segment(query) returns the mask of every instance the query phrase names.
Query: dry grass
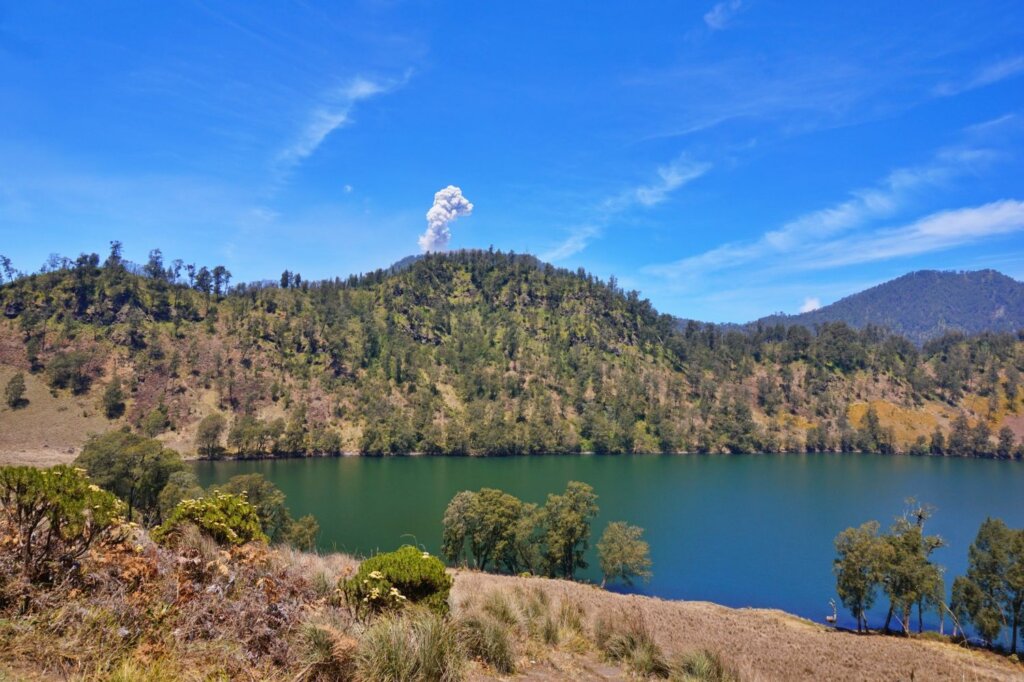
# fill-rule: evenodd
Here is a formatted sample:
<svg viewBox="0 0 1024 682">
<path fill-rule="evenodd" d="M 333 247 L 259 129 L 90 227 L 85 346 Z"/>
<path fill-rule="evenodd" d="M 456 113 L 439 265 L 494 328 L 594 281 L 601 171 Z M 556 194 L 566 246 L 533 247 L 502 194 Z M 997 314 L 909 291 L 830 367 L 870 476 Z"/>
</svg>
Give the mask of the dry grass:
<svg viewBox="0 0 1024 682">
<path fill-rule="evenodd" d="M 141 530 L 127 543 L 103 547 L 83 563 L 83 578 L 45 589 L 19 583 L 0 541 L 0 679 L 154 680 L 256 679 L 270 680 L 401 679 L 491 679 L 512 676 L 525 680 L 622 679 L 626 677 L 658 677 L 676 680 L 865 680 L 888 679 L 1008 680 L 1024 678 L 1024 668 L 996 655 L 929 639 L 865 636 L 836 631 L 777 611 L 727 608 L 700 602 L 675 602 L 609 593 L 592 586 L 539 578 L 515 578 L 457 570 L 449 622 L 416 610 L 365 624 L 354 621 L 346 607 L 337 603 L 336 581 L 355 572 L 357 561 L 342 555 L 317 555 L 253 544 L 226 551 L 199 535 L 185 533 L 175 550 L 155 546 Z"/>
<path fill-rule="evenodd" d="M 0 400 L 0 465 L 19 465 L 50 466 L 73 461 L 89 433 L 105 432 L 112 424 L 102 415 L 95 395 L 71 396 L 66 390 L 53 397 L 42 376 L 25 372 L 27 406 L 13 410 Z M 0 389 L 17 371 L 11 367 L 0 365 Z"/>
<path fill-rule="evenodd" d="M 862 636 L 821 626 L 778 611 L 757 609 L 732 609 L 704 602 L 677 602 L 608 593 L 592 586 L 538 578 L 518 578 L 459 571 L 452 592 L 453 604 L 472 602 L 494 590 L 513 595 L 518 590 L 543 592 L 550 604 L 572 603 L 582 611 L 582 620 L 590 631 L 603 615 L 632 614 L 641 619 L 669 662 L 680 663 L 680 658 L 704 651 L 718 657 L 720 664 L 742 680 L 871 680 L 894 679 L 944 680 L 1024 680 L 1024 668 L 997 655 L 942 642 L 874 635 Z"/>
</svg>

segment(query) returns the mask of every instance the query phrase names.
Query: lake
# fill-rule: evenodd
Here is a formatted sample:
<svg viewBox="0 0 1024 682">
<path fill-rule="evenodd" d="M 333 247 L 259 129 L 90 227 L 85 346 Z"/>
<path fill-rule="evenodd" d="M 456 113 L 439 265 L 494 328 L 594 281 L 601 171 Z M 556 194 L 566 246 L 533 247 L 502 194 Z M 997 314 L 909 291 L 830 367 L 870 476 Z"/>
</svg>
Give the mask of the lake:
<svg viewBox="0 0 1024 682">
<path fill-rule="evenodd" d="M 503 458 L 353 457 L 195 463 L 201 484 L 222 483 L 235 474 L 259 472 L 284 490 L 294 516 L 313 513 L 321 524 L 320 548 L 363 555 L 409 543 L 439 550 L 442 514 L 450 498 L 461 490 L 498 487 L 529 502 L 542 503 L 549 492 L 561 492 L 570 479 L 587 482 L 599 496 L 600 515 L 594 527 L 594 543 L 608 521 L 621 520 L 644 527 L 651 550 L 654 578 L 630 591 L 673 599 L 704 600 L 727 605 L 779 608 L 820 622 L 830 613 L 829 598 L 836 598 L 832 573 L 833 539 L 843 529 L 875 518 L 886 527 L 911 495 L 938 508 L 925 530 L 942 535 L 949 545 L 935 553 L 936 560 L 947 568 L 947 585 L 965 570 L 968 547 L 985 516 L 1000 517 L 1013 527 L 1024 527 L 1024 464 L 1004 461 L 894 456 L 825 454 L 821 455 L 685 456 L 528 456 Z M 598 580 L 593 552 L 585 577 Z M 884 612 L 878 607 L 868 623 L 880 627 Z M 840 625 L 854 626 L 854 620 L 840 610 Z"/>
</svg>

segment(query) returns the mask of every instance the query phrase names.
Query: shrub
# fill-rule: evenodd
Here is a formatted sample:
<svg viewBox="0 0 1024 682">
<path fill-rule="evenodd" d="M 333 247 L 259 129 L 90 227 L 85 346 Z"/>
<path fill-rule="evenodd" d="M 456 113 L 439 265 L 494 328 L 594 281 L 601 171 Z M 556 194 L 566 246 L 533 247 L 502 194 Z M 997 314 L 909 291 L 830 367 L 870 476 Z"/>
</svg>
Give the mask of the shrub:
<svg viewBox="0 0 1024 682">
<path fill-rule="evenodd" d="M 377 620 L 365 632 L 356 655 L 359 677 L 365 680 L 404 680 L 451 682 L 461 679 L 464 660 L 456 629 L 431 610 L 417 608 L 400 615 L 392 614 Z"/>
<path fill-rule="evenodd" d="M 24 466 L 0 467 L 0 512 L 13 537 L 15 551 L 20 560 L 21 569 L 29 580 L 35 581 L 50 578 L 56 569 L 70 570 L 98 540 L 111 537 L 124 520 L 125 504 L 90 481 L 82 469 L 59 465 L 46 470 Z"/>
<path fill-rule="evenodd" d="M 349 604 L 358 615 L 398 609 L 407 602 L 421 605 L 441 615 L 448 613 L 448 598 L 453 579 L 446 573 L 444 565 L 440 560 L 407 544 L 394 552 L 378 554 L 363 561 L 354 577 L 342 581 L 340 586 Z"/>
<path fill-rule="evenodd" d="M 167 520 L 153 531 L 152 538 L 158 542 L 169 542 L 179 535 L 183 524 L 191 524 L 220 544 L 240 545 L 252 541 L 267 541 L 266 536 L 262 532 L 258 516 L 254 508 L 248 503 L 243 495 L 235 495 L 217 492 L 205 498 L 183 500 L 172 511 Z"/>
<path fill-rule="evenodd" d="M 615 619 L 603 615 L 595 624 L 594 641 L 607 659 L 625 663 L 636 672 L 645 676 L 668 677 L 671 671 L 645 620 L 641 614 L 628 613 L 623 612 Z"/>
<path fill-rule="evenodd" d="M 501 674 L 511 674 L 515 672 L 515 660 L 509 625 L 483 614 L 470 614 L 459 620 L 460 637 L 469 655 L 482 661 Z"/>
<path fill-rule="evenodd" d="M 738 674 L 723 662 L 720 656 L 713 652 L 706 650 L 698 650 L 682 656 L 673 668 L 672 679 L 681 682 L 738 682 L 740 678 Z"/>
</svg>

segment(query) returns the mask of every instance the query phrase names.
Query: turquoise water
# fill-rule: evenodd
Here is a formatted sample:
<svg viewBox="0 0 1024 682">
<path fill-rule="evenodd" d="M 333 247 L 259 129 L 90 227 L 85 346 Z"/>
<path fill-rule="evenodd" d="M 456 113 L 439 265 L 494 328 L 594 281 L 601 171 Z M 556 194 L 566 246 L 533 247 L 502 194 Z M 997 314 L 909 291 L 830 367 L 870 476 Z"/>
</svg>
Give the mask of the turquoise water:
<svg viewBox="0 0 1024 682">
<path fill-rule="evenodd" d="M 703 600 L 729 605 L 779 608 L 821 622 L 830 611 L 828 601 L 835 596 L 832 571 L 833 539 L 844 528 L 875 518 L 886 527 L 911 495 L 938 508 L 926 531 L 942 535 L 949 545 L 934 554 L 947 569 L 947 583 L 965 570 L 968 546 L 985 516 L 1001 517 L 1013 527 L 1024 527 L 1024 464 L 1003 461 L 847 455 L 678 456 L 583 456 L 491 458 L 359 457 L 196 463 L 196 470 L 203 485 L 224 481 L 235 474 L 260 472 L 286 492 L 293 514 L 315 513 L 321 524 L 320 548 L 365 554 L 414 542 L 436 552 L 440 543 L 442 511 L 457 491 L 496 486 L 530 502 L 542 503 L 549 492 L 560 492 L 571 479 L 593 485 L 601 510 L 593 539 L 609 520 L 622 520 L 645 527 L 653 561 L 654 579 L 631 590 L 665 598 Z M 869 623 L 879 625 L 884 614 L 876 613 Z M 854 625 L 841 611 L 839 624 Z M 584 575 L 597 579 L 592 566 Z"/>
</svg>

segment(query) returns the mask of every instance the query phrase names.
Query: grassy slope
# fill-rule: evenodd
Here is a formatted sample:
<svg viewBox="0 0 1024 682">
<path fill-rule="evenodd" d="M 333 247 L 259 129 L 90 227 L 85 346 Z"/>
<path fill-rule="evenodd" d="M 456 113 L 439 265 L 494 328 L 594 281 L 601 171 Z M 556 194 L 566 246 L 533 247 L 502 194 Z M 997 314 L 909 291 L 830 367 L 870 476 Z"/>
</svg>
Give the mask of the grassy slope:
<svg viewBox="0 0 1024 682">
<path fill-rule="evenodd" d="M 256 546 L 227 554 L 204 542 L 192 542 L 182 555 L 158 548 L 140 536 L 138 551 L 100 553 L 87 562 L 94 576 L 86 589 L 40 595 L 28 616 L 0 618 L 0 679 L 108 679 L 109 671 L 119 671 L 123 680 L 199 680 L 215 673 L 238 679 L 312 680 L 318 658 L 311 653 L 309 633 L 314 629 L 335 653 L 359 641 L 365 626 L 353 621 L 345 608 L 330 606 L 330 586 L 355 570 L 356 562 L 342 555 L 317 556 L 283 549 L 267 551 Z M 703 602 L 677 602 L 608 593 L 592 586 L 556 580 L 510 577 L 456 570 L 451 602 L 455 622 L 492 604 L 508 609 L 516 672 L 525 680 L 626 679 L 630 671 L 604 658 L 595 642 L 598 620 L 645 622 L 668 660 L 703 648 L 714 652 L 744 680 L 899 679 L 958 680 L 1019 680 L 1024 669 L 997 655 L 932 640 L 860 635 L 836 631 L 777 611 L 727 608 Z M 529 604 L 556 615 L 568 604 L 581 614 L 578 625 L 561 625 L 555 644 L 530 635 Z M 467 663 L 466 679 L 503 678 L 478 661 Z"/>
</svg>

